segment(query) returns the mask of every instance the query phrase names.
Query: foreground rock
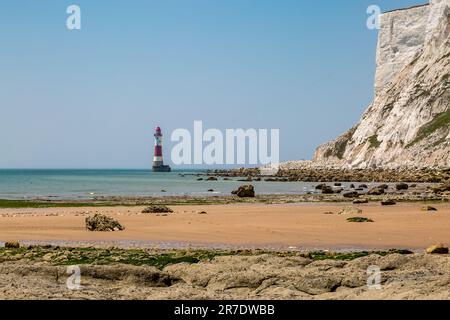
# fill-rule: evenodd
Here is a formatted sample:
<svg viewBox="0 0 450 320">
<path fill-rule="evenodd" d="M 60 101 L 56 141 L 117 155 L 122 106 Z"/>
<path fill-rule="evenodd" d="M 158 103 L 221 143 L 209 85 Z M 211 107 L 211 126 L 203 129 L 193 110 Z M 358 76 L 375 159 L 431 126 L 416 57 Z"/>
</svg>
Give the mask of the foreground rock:
<svg viewBox="0 0 450 320">
<path fill-rule="evenodd" d="M 8 260 L 3 256 L 0 266 L 0 299 L 176 299 L 218 299 L 222 300 L 235 299 L 264 299 L 271 300 L 286 299 L 309 300 L 344 299 L 450 299 L 450 257 L 443 255 L 414 254 L 404 255 L 395 253 L 384 256 L 373 254 L 354 259 L 351 254 L 343 254 L 341 258 L 313 253 L 307 256 L 268 253 L 256 255 L 228 255 L 189 261 L 160 265 L 134 265 L 121 263 L 111 264 L 85 264 L 80 266 L 82 275 L 81 284 L 85 290 L 68 290 L 66 286 L 67 276 L 67 266 L 50 261 Z M 370 290 L 367 286 L 367 269 L 375 264 L 381 268 L 381 290 Z M 58 259 L 58 251 L 51 254 Z M 94 256 L 103 254 L 93 252 Z"/>
<path fill-rule="evenodd" d="M 93 216 L 88 217 L 85 219 L 86 225 L 86 229 L 90 231 L 99 231 L 103 232 L 114 231 L 119 231 L 124 230 L 124 227 L 116 220 L 112 218 L 105 215 L 100 214 L 96 214 Z"/>
</svg>

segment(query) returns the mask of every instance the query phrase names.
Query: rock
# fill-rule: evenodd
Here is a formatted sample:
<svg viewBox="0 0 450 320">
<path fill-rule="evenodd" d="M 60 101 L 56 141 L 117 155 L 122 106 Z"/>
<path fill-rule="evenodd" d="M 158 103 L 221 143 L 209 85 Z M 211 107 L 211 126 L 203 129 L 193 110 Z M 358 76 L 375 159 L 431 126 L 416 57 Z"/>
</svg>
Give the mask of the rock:
<svg viewBox="0 0 450 320">
<path fill-rule="evenodd" d="M 355 187 L 354 183 L 353 185 L 352 183 L 349 187 L 349 188 L 354 189 Z"/>
<path fill-rule="evenodd" d="M 323 186 L 321 190 L 322 194 L 333 194 L 334 192 L 333 188 L 330 186 L 324 185 L 326 186 Z"/>
<path fill-rule="evenodd" d="M 432 188 L 432 191 L 437 194 L 439 194 L 450 191 L 450 183 L 446 183 L 434 188 Z"/>
<path fill-rule="evenodd" d="M 197 181 L 203 181 L 205 179 L 201 178 L 198 178 Z"/>
<path fill-rule="evenodd" d="M 398 183 L 397 185 L 396 183 L 396 188 L 398 191 L 403 190 L 407 190 L 409 189 L 409 185 L 405 183 Z"/>
<path fill-rule="evenodd" d="M 346 207 L 337 213 L 340 215 L 360 214 L 364 213 L 362 212 L 364 211 L 360 209 L 355 207 Z"/>
<path fill-rule="evenodd" d="M 367 218 L 361 217 L 350 217 L 352 218 L 347 218 L 347 221 L 350 222 L 355 222 L 359 223 L 368 222 L 375 222 L 372 220 Z"/>
<path fill-rule="evenodd" d="M 352 192 L 347 192 L 343 194 L 343 197 L 348 198 L 356 198 L 360 196 L 358 192 L 354 191 L 350 191 Z"/>
<path fill-rule="evenodd" d="M 200 211 L 202 212 L 198 212 L 198 214 L 202 215 L 206 215 L 208 213 L 205 211 Z"/>
<path fill-rule="evenodd" d="M 320 185 L 316 185 L 315 188 L 317 190 L 321 190 L 325 187 L 327 187 L 327 185 L 325 184 L 318 184 Z"/>
<path fill-rule="evenodd" d="M 378 188 L 386 190 L 390 188 L 389 187 L 387 184 L 382 184 L 378 186 Z"/>
<path fill-rule="evenodd" d="M 334 183 L 334 186 L 338 187 L 342 186 L 342 183 Z"/>
<path fill-rule="evenodd" d="M 214 192 L 214 189 L 209 189 L 206 191 L 210 192 Z"/>
<path fill-rule="evenodd" d="M 323 213 L 326 215 L 333 215 L 334 213 L 330 211 L 328 211 Z"/>
<path fill-rule="evenodd" d="M 168 207 L 164 205 L 152 205 L 142 210 L 142 213 L 146 214 L 147 213 L 173 213 L 173 210 Z"/>
<path fill-rule="evenodd" d="M 241 198 L 250 197 L 255 197 L 254 185 L 244 185 L 242 186 L 241 186 L 236 190 L 231 193 L 234 194 Z"/>
<path fill-rule="evenodd" d="M 16 241 L 9 241 L 5 243 L 5 248 L 11 249 L 14 248 L 20 248 L 20 243 Z"/>
<path fill-rule="evenodd" d="M 120 230 L 124 230 L 124 227 L 116 220 L 112 218 L 105 215 L 100 214 L 96 214 L 93 216 L 87 217 L 85 220 L 87 230 L 92 231 L 100 231 L 102 232 Z"/>
<path fill-rule="evenodd" d="M 208 181 L 218 181 L 218 178 L 216 177 L 210 176 L 212 177 L 209 177 L 205 180 Z"/>
<path fill-rule="evenodd" d="M 396 205 L 396 202 L 392 199 L 386 199 L 382 201 L 381 204 L 381 205 L 385 206 L 389 206 Z"/>
<path fill-rule="evenodd" d="M 369 195 L 383 195 L 385 192 L 384 188 L 376 187 L 372 188 L 366 193 Z"/>
<path fill-rule="evenodd" d="M 360 183 L 359 188 L 363 189 L 367 189 L 369 187 L 365 184 L 361 184 Z"/>
<path fill-rule="evenodd" d="M 438 244 L 436 245 L 431 246 L 425 251 L 429 254 L 448 254 L 450 249 L 442 244 Z"/>
<path fill-rule="evenodd" d="M 365 204 L 369 203 L 368 199 L 362 198 L 364 199 L 357 199 L 353 200 L 353 204 Z"/>
<path fill-rule="evenodd" d="M 430 206 L 424 206 L 423 208 L 422 206 L 422 211 L 438 211 L 437 208 Z"/>
</svg>

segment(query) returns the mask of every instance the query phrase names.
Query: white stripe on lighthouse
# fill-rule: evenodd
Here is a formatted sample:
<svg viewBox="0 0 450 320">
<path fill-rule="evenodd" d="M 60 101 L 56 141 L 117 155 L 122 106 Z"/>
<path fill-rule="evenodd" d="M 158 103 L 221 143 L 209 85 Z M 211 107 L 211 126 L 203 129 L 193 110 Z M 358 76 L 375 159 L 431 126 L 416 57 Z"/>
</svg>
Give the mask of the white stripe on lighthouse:
<svg viewBox="0 0 450 320">
<path fill-rule="evenodd" d="M 161 156 L 154 156 L 153 161 L 163 161 L 163 157 Z"/>
</svg>

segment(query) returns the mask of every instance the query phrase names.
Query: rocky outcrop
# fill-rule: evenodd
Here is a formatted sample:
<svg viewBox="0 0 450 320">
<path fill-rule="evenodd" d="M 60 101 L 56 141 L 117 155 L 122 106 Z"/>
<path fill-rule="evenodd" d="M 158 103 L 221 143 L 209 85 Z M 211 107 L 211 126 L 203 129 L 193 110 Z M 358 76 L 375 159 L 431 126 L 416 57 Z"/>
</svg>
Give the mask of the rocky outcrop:
<svg viewBox="0 0 450 320">
<path fill-rule="evenodd" d="M 367 168 L 382 167 L 387 168 L 410 167 L 439 167 L 450 166 L 450 0 L 431 0 L 429 5 L 394 11 L 383 14 L 380 19 L 381 27 L 377 52 L 377 67 L 375 81 L 375 96 L 373 102 L 363 116 L 360 123 L 335 140 L 318 147 L 313 159 L 314 165 L 341 168 Z"/>
</svg>

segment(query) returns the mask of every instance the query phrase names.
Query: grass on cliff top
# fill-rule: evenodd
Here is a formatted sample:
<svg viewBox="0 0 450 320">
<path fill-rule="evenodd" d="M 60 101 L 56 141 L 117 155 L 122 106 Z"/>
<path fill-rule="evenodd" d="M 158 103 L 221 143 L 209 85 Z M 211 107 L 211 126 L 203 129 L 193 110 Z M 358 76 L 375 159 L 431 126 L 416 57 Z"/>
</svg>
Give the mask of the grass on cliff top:
<svg viewBox="0 0 450 320">
<path fill-rule="evenodd" d="M 169 265 L 181 263 L 187 263 L 192 264 L 204 261 L 209 261 L 218 256 L 229 256 L 233 255 L 246 256 L 254 256 L 264 254 L 270 254 L 281 257 L 300 256 L 314 260 L 335 260 L 348 261 L 375 254 L 383 256 L 394 253 L 405 254 L 411 254 L 412 252 L 405 250 L 394 249 L 387 251 L 374 251 L 350 252 L 336 253 L 321 251 L 317 251 L 306 253 L 301 253 L 293 251 L 283 252 L 276 252 L 264 250 L 188 250 L 172 250 L 156 251 L 141 249 L 125 249 L 115 248 L 105 249 L 89 247 L 87 248 L 69 248 L 49 246 L 29 246 L 31 247 L 9 248 L 0 247 L 0 263 L 6 261 L 18 261 L 26 259 L 32 262 L 38 262 L 45 261 L 53 265 L 65 266 L 68 265 L 101 265 L 124 264 L 139 266 L 152 266 L 162 269 Z"/>
<path fill-rule="evenodd" d="M 450 109 L 445 112 L 439 114 L 435 116 L 435 118 L 426 124 L 421 127 L 418 132 L 415 139 L 410 143 L 407 146 L 407 148 L 410 147 L 424 139 L 428 136 L 432 134 L 436 131 L 446 126 L 450 126 Z"/>
</svg>

